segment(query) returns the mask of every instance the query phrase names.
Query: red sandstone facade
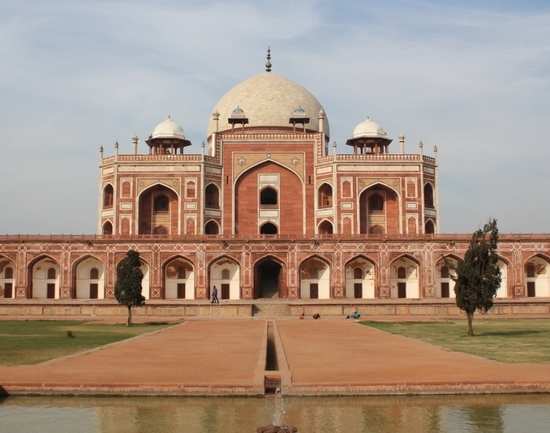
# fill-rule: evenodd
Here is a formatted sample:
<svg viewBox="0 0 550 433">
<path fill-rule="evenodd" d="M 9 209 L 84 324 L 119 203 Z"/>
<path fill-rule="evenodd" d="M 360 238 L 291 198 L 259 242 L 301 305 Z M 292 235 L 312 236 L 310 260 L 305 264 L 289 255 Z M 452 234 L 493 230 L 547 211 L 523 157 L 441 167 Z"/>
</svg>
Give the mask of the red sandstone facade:
<svg viewBox="0 0 550 433">
<path fill-rule="evenodd" d="M 291 299 L 313 299 L 440 298 L 453 297 L 453 283 L 444 259 L 461 260 L 468 245 L 469 235 L 439 235 L 437 160 L 421 153 L 405 154 L 403 137 L 400 152 L 390 153 L 388 134 L 370 119 L 358 125 L 349 141 L 354 153 L 338 154 L 328 152 L 328 121 L 322 109 L 308 114 L 301 104 L 314 109 L 321 105 L 305 90 L 276 76 L 263 74 L 254 78 L 254 100 L 250 91 L 237 86 L 217 104 L 223 109 L 236 101 L 244 105 L 224 114 L 215 110 L 208 135 L 208 154 L 185 154 L 184 149 L 189 143 L 171 118 L 159 125 L 148 140 L 149 154 L 137 153 L 137 138 L 133 154 L 120 154 L 117 146 L 114 156 L 101 155 L 97 236 L 0 236 L 0 297 L 18 299 L 113 299 L 117 265 L 129 249 L 138 249 L 142 258 L 144 296 L 149 299 L 175 299 L 184 302 L 208 298 L 213 285 L 219 289 L 222 299 L 286 298 Z M 550 297 L 550 235 L 502 235 L 499 251 L 503 282 L 498 297 Z M 274 105 L 273 117 L 253 105 L 254 101 L 270 100 Z M 288 94 L 276 105 L 281 91 L 296 92 L 288 103 Z M 286 126 L 284 117 L 284 104 L 289 107 Z"/>
</svg>

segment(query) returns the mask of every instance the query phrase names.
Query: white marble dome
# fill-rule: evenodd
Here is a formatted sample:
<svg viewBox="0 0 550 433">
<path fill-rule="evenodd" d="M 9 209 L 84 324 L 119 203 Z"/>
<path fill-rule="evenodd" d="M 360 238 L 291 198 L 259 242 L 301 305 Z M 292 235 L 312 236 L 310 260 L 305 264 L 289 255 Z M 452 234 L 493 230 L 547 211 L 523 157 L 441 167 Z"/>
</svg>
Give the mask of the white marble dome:
<svg viewBox="0 0 550 433">
<path fill-rule="evenodd" d="M 245 112 L 248 119 L 248 127 L 262 126 L 289 127 L 289 119 L 295 111 L 301 107 L 310 119 L 307 129 L 319 131 L 319 112 L 324 109 L 315 96 L 302 86 L 280 75 L 269 72 L 264 72 L 246 79 L 233 87 L 217 102 L 211 113 L 219 113 L 219 131 L 231 128 L 227 120 L 238 106 Z M 207 133 L 208 138 L 216 129 L 216 121 L 210 117 Z M 329 136 L 329 129 L 328 120 L 325 116 L 324 127 L 325 134 Z"/>
<path fill-rule="evenodd" d="M 354 128 L 353 133 L 353 138 L 380 138 L 389 139 L 388 134 L 380 125 L 369 117 L 367 119 L 361 122 Z"/>
<path fill-rule="evenodd" d="M 168 139 L 185 139 L 184 132 L 183 128 L 176 123 L 169 115 L 167 118 L 156 126 L 153 131 L 150 138 L 153 139 L 161 138 Z"/>
</svg>

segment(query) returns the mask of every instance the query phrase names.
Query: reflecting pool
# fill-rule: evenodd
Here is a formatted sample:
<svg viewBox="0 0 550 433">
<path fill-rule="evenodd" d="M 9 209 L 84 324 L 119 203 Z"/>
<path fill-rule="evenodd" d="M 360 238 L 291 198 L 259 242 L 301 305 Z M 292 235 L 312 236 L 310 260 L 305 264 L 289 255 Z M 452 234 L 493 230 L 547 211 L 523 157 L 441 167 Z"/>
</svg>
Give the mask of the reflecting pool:
<svg viewBox="0 0 550 433">
<path fill-rule="evenodd" d="M 0 401 L 0 433 L 219 433 L 234 433 L 255 432 L 258 426 L 280 421 L 297 426 L 300 433 L 435 433 L 439 432 L 528 433 L 548 433 L 550 424 L 550 396 L 542 395 L 523 396 L 407 397 L 315 397 L 253 398 L 105 397 L 11 397 Z"/>
</svg>

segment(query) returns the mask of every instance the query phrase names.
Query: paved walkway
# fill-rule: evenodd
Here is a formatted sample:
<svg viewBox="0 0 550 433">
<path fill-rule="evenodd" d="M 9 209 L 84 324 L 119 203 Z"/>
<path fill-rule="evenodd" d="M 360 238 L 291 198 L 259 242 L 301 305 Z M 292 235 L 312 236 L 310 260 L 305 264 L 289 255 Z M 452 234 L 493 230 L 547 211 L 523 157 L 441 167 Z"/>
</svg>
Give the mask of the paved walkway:
<svg viewBox="0 0 550 433">
<path fill-rule="evenodd" d="M 183 388 L 201 393 L 206 392 L 216 393 L 239 392 L 248 393 L 263 392 L 263 354 L 265 350 L 265 321 L 217 320 L 213 321 L 191 321 L 148 335 L 141 336 L 82 354 L 30 366 L 0 367 L 0 385 L 8 391 L 15 390 L 14 385 L 34 389 L 38 387 L 72 390 L 83 388 L 121 392 L 145 392 L 156 389 L 177 392 Z"/>
<path fill-rule="evenodd" d="M 0 385 L 9 393 L 89 393 L 204 394 L 263 394 L 266 345 L 266 322 L 262 320 L 202 320 L 189 322 L 92 351 L 31 366 L 0 367 Z M 319 321 L 307 320 L 277 320 L 276 327 L 281 344 L 279 364 L 285 379 L 284 393 L 295 394 L 486 392 L 550 391 L 550 364 L 505 364 L 462 353 L 452 352 L 427 343 L 391 334 L 349 321 L 324 319 Z M 289 370 L 284 366 L 283 348 Z M 290 384 L 286 379 L 290 370 Z"/>
<path fill-rule="evenodd" d="M 471 390 L 508 391 L 518 388 L 529 390 L 540 387 L 550 390 L 550 364 L 506 364 L 462 353 L 454 352 L 420 341 L 388 333 L 350 321 L 340 320 L 279 321 L 277 324 L 292 376 L 292 384 L 295 391 L 307 392 L 307 388 L 311 388 L 311 392 L 322 391 L 334 392 L 343 391 L 395 390 L 420 392 L 426 390 L 450 391 L 460 389 L 466 391 Z"/>
</svg>

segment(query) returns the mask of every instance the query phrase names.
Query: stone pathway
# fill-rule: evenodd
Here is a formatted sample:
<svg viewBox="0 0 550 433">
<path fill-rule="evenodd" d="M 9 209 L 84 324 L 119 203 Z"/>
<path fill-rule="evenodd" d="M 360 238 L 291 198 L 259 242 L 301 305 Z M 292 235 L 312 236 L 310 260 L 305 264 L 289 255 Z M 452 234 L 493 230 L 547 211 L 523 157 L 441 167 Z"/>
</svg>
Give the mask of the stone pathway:
<svg viewBox="0 0 550 433">
<path fill-rule="evenodd" d="M 187 395 L 243 394 L 254 395 L 263 394 L 267 328 L 265 320 L 208 320 L 192 321 L 95 350 L 30 366 L 0 367 L 0 387 L 9 393 L 166 394 Z M 467 393 L 472 392 L 550 392 L 550 364 L 507 364 L 446 350 L 427 343 L 388 333 L 345 320 L 295 320 L 276 320 L 280 371 L 284 372 L 284 392 L 291 394 Z"/>
<path fill-rule="evenodd" d="M 82 354 L 28 366 L 0 367 L 0 385 L 10 392 L 27 389 L 53 389 L 59 392 L 91 389 L 108 393 L 140 392 L 147 393 L 156 391 L 170 393 L 254 393 L 263 392 L 263 363 L 265 358 L 260 358 L 265 347 L 265 321 L 215 320 L 209 321 L 191 321 L 151 334 L 147 334 Z"/>
<path fill-rule="evenodd" d="M 550 364 L 506 364 L 462 353 L 454 352 L 420 341 L 388 333 L 350 321 L 341 320 L 278 321 L 277 325 L 292 375 L 292 392 L 300 393 L 335 392 L 353 393 L 400 392 L 478 392 L 482 390 L 508 392 L 520 389 L 531 391 L 538 389 L 550 391 Z"/>
</svg>

